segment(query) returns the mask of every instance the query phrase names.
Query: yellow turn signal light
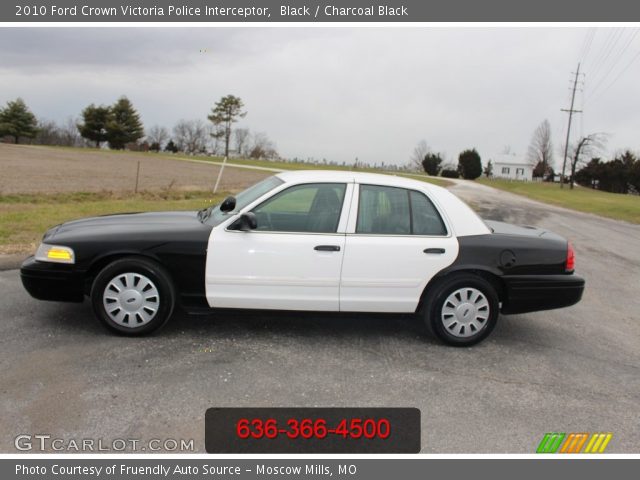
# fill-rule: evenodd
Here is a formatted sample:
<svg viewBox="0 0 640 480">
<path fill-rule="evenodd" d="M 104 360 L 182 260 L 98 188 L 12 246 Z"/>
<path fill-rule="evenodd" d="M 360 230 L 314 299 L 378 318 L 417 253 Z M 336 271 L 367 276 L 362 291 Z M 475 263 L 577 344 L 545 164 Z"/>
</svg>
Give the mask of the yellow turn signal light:
<svg viewBox="0 0 640 480">
<path fill-rule="evenodd" d="M 74 251 L 69 247 L 45 244 L 41 244 L 36 253 L 35 257 L 36 261 L 74 264 L 75 260 Z"/>
<path fill-rule="evenodd" d="M 49 249 L 47 253 L 47 257 L 50 259 L 57 260 L 72 260 L 72 255 L 69 251 L 60 249 L 55 247 L 50 249 Z"/>
</svg>

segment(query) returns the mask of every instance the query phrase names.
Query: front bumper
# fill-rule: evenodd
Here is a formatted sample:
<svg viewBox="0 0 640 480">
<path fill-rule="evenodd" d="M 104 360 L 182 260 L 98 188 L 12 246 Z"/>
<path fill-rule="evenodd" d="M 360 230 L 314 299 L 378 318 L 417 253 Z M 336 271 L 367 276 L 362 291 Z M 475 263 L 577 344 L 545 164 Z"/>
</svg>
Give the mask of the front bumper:
<svg viewBox="0 0 640 480">
<path fill-rule="evenodd" d="M 562 308 L 576 304 L 581 300 L 585 285 L 585 280 L 574 274 L 567 275 L 507 276 L 503 277 L 506 288 L 506 297 L 503 301 L 502 314 L 514 314 Z"/>
<path fill-rule="evenodd" d="M 74 265 L 69 265 L 35 261 L 34 256 L 29 256 L 23 263 L 21 267 L 21 279 L 24 287 L 31 296 L 37 299 L 42 300 L 73 302 L 82 302 L 84 298 L 84 282 L 83 275 L 74 271 Z"/>
</svg>

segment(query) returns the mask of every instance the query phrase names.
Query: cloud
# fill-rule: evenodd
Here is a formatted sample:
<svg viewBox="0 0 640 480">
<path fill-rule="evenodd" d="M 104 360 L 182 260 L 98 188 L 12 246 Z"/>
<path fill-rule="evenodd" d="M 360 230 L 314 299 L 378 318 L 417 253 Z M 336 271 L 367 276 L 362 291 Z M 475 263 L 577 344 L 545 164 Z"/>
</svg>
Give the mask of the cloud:
<svg viewBox="0 0 640 480">
<path fill-rule="evenodd" d="M 534 128 L 546 117 L 552 122 L 555 145 L 561 145 L 566 116 L 559 109 L 567 106 L 568 82 L 587 29 L 550 28 L 249 28 L 0 28 L 0 102 L 22 95 L 38 116 L 55 119 L 76 115 L 89 103 L 111 103 L 119 96 L 126 93 L 140 112 L 146 125 L 172 126 L 180 118 L 205 118 L 215 101 L 228 92 L 242 97 L 249 113 L 241 126 L 268 133 L 284 156 L 352 162 L 357 157 L 364 162 L 406 164 L 415 144 L 424 137 L 434 150 L 446 153 L 453 160 L 461 150 L 475 146 L 486 159 L 509 144 L 516 153 L 524 154 Z M 612 88 L 605 100 L 585 112 L 584 125 L 601 132 L 615 129 L 617 146 L 634 146 L 639 117 L 638 97 Z M 616 87 L 629 88 L 629 79 L 638 74 L 637 66 L 628 70 Z"/>
</svg>

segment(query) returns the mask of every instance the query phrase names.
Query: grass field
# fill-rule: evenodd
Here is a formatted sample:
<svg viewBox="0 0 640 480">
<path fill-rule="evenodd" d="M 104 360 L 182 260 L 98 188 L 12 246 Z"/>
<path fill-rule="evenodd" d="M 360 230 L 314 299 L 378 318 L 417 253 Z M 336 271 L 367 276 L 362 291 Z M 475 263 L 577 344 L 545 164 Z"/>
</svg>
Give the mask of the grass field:
<svg viewBox="0 0 640 480">
<path fill-rule="evenodd" d="M 92 148 L 78 149 L 22 145 L 0 144 L 0 195 L 29 193 L 46 194 L 84 192 L 133 192 L 138 178 L 138 191 L 153 191 L 165 189 L 203 191 L 213 189 L 220 167 L 210 162 L 186 162 L 181 159 L 142 153 L 101 150 Z M 273 174 L 270 172 L 252 169 L 229 168 L 224 173 L 220 187 L 223 190 L 241 190 Z"/>
<path fill-rule="evenodd" d="M 378 173 L 403 176 L 445 187 L 452 185 L 454 183 L 439 177 L 432 177 L 420 174 L 416 174 L 372 168 L 359 168 L 354 170 L 352 166 L 331 165 L 296 162 L 277 161 L 254 159 L 243 159 L 233 158 L 227 161 L 227 165 L 235 165 L 282 170 L 339 170 Z M 147 152 L 136 152 L 88 148 L 66 147 L 37 147 L 41 148 L 49 148 L 58 151 L 66 151 L 74 154 L 90 152 L 92 154 L 100 154 L 112 156 L 120 155 L 137 159 L 158 159 L 196 161 L 216 164 L 223 161 L 223 157 L 215 156 L 178 154 Z"/>
<path fill-rule="evenodd" d="M 209 192 L 174 192 L 143 192 L 136 194 L 116 194 L 109 192 L 10 195 L 0 196 L 0 254 L 32 252 L 47 229 L 62 222 L 84 217 L 116 213 L 167 210 L 197 210 L 221 201 L 227 194 L 221 193 L 214 196 Z"/>
<path fill-rule="evenodd" d="M 535 200 L 583 212 L 595 214 L 614 219 L 640 224 L 640 196 L 632 195 L 615 194 L 576 186 L 572 191 L 566 184 L 562 190 L 559 184 L 536 182 L 523 182 L 494 179 L 482 179 L 475 180 L 492 187 L 528 197 Z"/>
</svg>

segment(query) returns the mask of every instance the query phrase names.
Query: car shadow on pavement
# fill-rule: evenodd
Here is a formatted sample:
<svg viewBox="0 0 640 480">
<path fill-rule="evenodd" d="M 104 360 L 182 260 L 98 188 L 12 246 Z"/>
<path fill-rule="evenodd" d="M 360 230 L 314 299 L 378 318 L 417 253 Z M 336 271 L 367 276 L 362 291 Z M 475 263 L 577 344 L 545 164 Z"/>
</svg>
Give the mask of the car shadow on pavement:
<svg viewBox="0 0 640 480">
<path fill-rule="evenodd" d="M 439 343 L 428 335 L 421 316 L 414 314 L 346 313 L 322 312 L 306 312 L 259 310 L 217 310 L 201 315 L 187 314 L 177 310 L 166 325 L 150 335 L 156 338 L 169 337 L 182 333 L 198 336 L 222 337 L 241 334 L 258 337 L 265 335 L 282 335 L 328 337 L 344 337 L 417 338 L 428 343 Z M 82 335 L 117 335 L 107 331 L 94 316 L 89 301 L 79 304 L 48 304 L 46 311 L 36 312 L 35 318 L 47 328 Z"/>
<path fill-rule="evenodd" d="M 426 344 L 443 345 L 428 333 L 422 316 L 417 314 L 306 312 L 259 310 L 217 310 L 201 315 L 186 314 L 178 310 L 164 327 L 149 336 L 157 339 L 168 338 L 184 334 L 193 338 L 228 338 L 241 336 L 247 338 L 266 339 L 275 337 L 322 338 L 328 339 L 335 338 L 354 339 L 373 338 L 418 341 Z M 52 308 L 47 315 L 42 315 L 40 320 L 61 333 L 68 332 L 86 336 L 117 335 L 107 331 L 94 316 L 89 301 L 82 304 L 50 304 Z M 543 326 L 525 316 L 501 316 L 493 333 L 484 343 L 495 343 L 505 345 L 522 344 L 528 338 L 546 336 L 541 330 Z"/>
<path fill-rule="evenodd" d="M 419 336 L 431 342 L 419 315 L 409 314 L 350 313 L 280 311 L 264 310 L 216 310 L 210 314 L 200 315 L 176 314 L 157 335 L 173 335 L 176 331 L 197 330 L 217 335 L 236 334 L 241 332 L 258 336 L 265 334 L 317 336 L 364 337 L 375 336 L 386 337 Z"/>
</svg>

